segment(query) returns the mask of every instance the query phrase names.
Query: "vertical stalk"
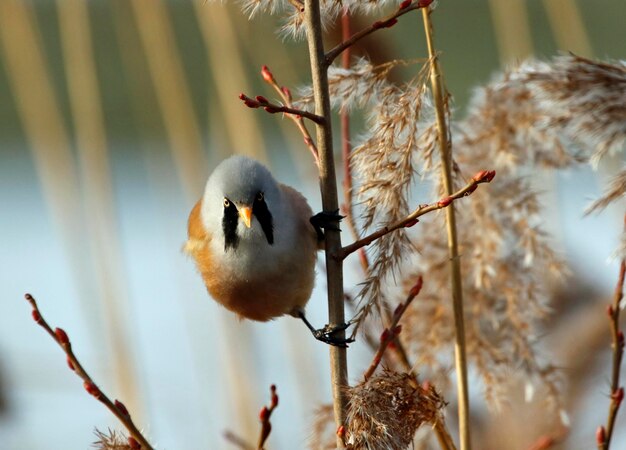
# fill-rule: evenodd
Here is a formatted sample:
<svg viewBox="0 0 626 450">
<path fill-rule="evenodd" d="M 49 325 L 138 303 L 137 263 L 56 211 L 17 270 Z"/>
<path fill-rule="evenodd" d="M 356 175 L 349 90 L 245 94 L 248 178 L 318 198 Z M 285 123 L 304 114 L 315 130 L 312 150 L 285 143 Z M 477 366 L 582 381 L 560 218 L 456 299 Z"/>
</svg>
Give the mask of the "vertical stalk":
<svg viewBox="0 0 626 450">
<path fill-rule="evenodd" d="M 456 226 L 455 209 L 453 204 L 446 208 L 446 216 L 451 276 L 452 274 L 452 295 L 456 336 L 455 345 L 455 362 L 457 378 L 459 429 L 460 427 L 460 450 L 470 450 L 469 403 L 467 375 L 467 366 L 463 306 L 461 273 Z M 445 195 L 451 195 L 454 191 L 452 179 L 452 165 L 451 144 L 446 116 L 442 74 L 438 59 L 433 42 L 433 32 L 429 8 L 423 8 L 422 13 L 429 54 L 431 61 L 431 88 L 435 105 L 438 130 L 438 137 L 441 151 L 442 165 L 442 176 L 444 184 Z"/>
<path fill-rule="evenodd" d="M 334 211 L 338 209 L 338 199 L 333 150 L 330 101 L 327 72 L 323 44 L 319 0 L 305 0 L 305 16 L 315 102 L 315 113 L 324 118 L 324 124 L 316 126 L 318 148 L 320 160 L 319 171 L 323 211 Z M 334 256 L 341 250 L 340 232 L 328 229 L 325 234 L 325 254 L 327 277 L 329 324 L 340 324 L 345 322 L 343 291 L 343 272 L 342 261 Z M 331 379 L 335 420 L 338 428 L 346 423 L 347 396 L 345 390 L 347 384 L 347 354 L 345 348 L 330 346 Z M 344 446 L 342 438 L 338 435 L 337 442 L 339 448 Z"/>
</svg>

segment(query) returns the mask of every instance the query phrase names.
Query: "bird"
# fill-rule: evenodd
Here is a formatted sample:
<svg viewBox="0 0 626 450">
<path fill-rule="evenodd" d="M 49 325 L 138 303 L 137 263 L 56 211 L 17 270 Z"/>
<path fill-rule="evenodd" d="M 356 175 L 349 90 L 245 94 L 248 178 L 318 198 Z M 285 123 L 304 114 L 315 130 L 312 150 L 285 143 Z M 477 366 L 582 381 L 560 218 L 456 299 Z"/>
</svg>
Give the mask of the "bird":
<svg viewBox="0 0 626 450">
<path fill-rule="evenodd" d="M 314 286 L 317 251 L 323 247 L 323 228 L 337 228 L 336 221 L 342 218 L 336 212 L 314 214 L 305 197 L 294 188 L 276 181 L 269 170 L 259 162 L 246 156 L 236 155 L 223 160 L 213 171 L 207 181 L 204 193 L 194 206 L 188 218 L 188 238 L 183 249 L 194 261 L 210 296 L 241 319 L 265 322 L 287 315 L 301 319 L 317 339 L 328 344 L 344 347 L 353 340 L 336 335 L 338 331 L 346 329 L 348 324 L 328 325 L 321 329 L 315 329 L 306 318 L 305 307 L 310 298 Z"/>
</svg>

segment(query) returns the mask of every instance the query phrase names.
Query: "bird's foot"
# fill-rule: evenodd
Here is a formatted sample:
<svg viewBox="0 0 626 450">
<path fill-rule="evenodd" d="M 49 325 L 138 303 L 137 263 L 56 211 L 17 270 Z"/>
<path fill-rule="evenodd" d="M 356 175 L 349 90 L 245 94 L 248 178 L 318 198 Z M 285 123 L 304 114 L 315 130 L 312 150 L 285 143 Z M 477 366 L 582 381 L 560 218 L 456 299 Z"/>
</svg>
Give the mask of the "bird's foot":
<svg viewBox="0 0 626 450">
<path fill-rule="evenodd" d="M 347 348 L 349 343 L 354 342 L 354 338 L 346 338 L 340 335 L 343 332 L 352 324 L 351 322 L 333 325 L 329 324 L 320 329 L 314 328 L 308 320 L 302 310 L 297 310 L 293 314 L 301 319 L 316 339 L 329 345 Z"/>
<path fill-rule="evenodd" d="M 327 230 L 341 231 L 339 226 L 339 222 L 346 216 L 339 215 L 339 209 L 332 211 L 323 211 L 314 215 L 310 219 L 310 223 L 313 225 L 320 241 L 324 239 L 324 234 L 323 230 L 329 229 Z"/>
<path fill-rule="evenodd" d="M 354 342 L 354 338 L 340 336 L 336 335 L 346 330 L 352 323 L 341 323 L 343 324 L 332 325 L 328 324 L 321 329 L 311 330 L 314 337 L 318 340 L 332 346 L 347 348 L 349 343 Z"/>
</svg>

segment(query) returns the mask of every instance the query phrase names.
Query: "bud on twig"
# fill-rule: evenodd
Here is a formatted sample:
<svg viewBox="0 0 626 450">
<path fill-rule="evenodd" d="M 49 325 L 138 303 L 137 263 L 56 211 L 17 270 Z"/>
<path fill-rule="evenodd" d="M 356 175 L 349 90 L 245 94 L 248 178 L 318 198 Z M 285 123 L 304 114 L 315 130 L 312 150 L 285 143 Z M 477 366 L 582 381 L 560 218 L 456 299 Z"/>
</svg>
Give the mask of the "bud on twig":
<svg viewBox="0 0 626 450">
<path fill-rule="evenodd" d="M 32 316 L 33 320 L 38 324 L 40 324 L 42 323 L 42 319 L 40 313 L 36 310 L 32 310 Z"/>
<path fill-rule="evenodd" d="M 267 420 L 269 416 L 269 409 L 265 406 L 264 405 L 260 411 L 259 416 L 260 421 L 263 422 L 267 421 Z"/>
<path fill-rule="evenodd" d="M 279 400 L 279 398 L 276 392 L 276 387 L 275 385 L 271 385 L 270 389 L 271 391 L 271 406 L 270 404 L 271 409 L 273 409 L 278 406 Z"/>
<path fill-rule="evenodd" d="M 57 339 L 58 342 L 62 345 L 64 345 L 69 344 L 69 340 L 68 336 L 64 330 L 60 328 L 56 328 L 55 331 L 55 335 Z"/>
<path fill-rule="evenodd" d="M 606 439 L 606 432 L 604 426 L 599 426 L 596 431 L 596 442 L 598 445 L 602 445 L 605 443 Z"/>
<path fill-rule="evenodd" d="M 407 8 L 412 4 L 412 0 L 404 0 L 399 6 L 399 10 L 402 10 Z"/>
<path fill-rule="evenodd" d="M 116 399 L 114 402 L 114 404 L 116 407 L 124 416 L 129 417 L 130 415 L 127 409 L 124 404 L 120 401 Z"/>
<path fill-rule="evenodd" d="M 85 381 L 84 383 L 84 387 L 87 392 L 93 396 L 98 399 L 100 399 L 101 395 L 101 391 L 99 389 L 94 383 L 89 381 Z"/>
<path fill-rule="evenodd" d="M 275 82 L 273 75 L 270 70 L 266 65 L 263 65 L 261 71 L 262 77 L 266 82 L 270 84 L 274 84 Z"/>
<path fill-rule="evenodd" d="M 454 199 L 451 197 L 447 197 L 439 201 L 437 205 L 442 208 L 447 206 L 451 204 L 452 203 Z"/>
<path fill-rule="evenodd" d="M 127 440 L 130 448 L 133 450 L 139 450 L 141 447 L 141 445 L 137 442 L 135 438 L 131 436 L 129 436 Z"/>
<path fill-rule="evenodd" d="M 71 360 L 69 356 L 67 356 L 66 361 L 69 368 L 73 371 L 75 371 L 75 369 L 74 365 Z"/>
</svg>

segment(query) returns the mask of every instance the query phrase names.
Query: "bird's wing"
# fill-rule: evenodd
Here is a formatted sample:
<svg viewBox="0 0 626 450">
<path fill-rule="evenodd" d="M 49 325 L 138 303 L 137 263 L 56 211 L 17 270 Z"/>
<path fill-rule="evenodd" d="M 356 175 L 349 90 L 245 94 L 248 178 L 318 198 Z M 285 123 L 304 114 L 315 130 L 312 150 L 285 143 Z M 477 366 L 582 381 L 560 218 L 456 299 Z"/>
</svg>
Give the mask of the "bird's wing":
<svg viewBox="0 0 626 450">
<path fill-rule="evenodd" d="M 309 219 L 313 216 L 313 212 L 306 199 L 301 193 L 288 185 L 280 184 L 280 188 L 287 199 L 295 214 L 298 220 L 298 226 L 303 234 L 311 237 L 311 238 L 317 247 L 317 234 Z"/>
<path fill-rule="evenodd" d="M 201 219 L 201 210 L 202 200 L 199 200 L 195 205 L 189 216 L 188 223 L 188 239 L 183 248 L 184 252 L 193 256 L 196 253 L 202 248 L 204 248 L 206 244 L 210 239 L 210 237 L 205 229 Z"/>
</svg>

